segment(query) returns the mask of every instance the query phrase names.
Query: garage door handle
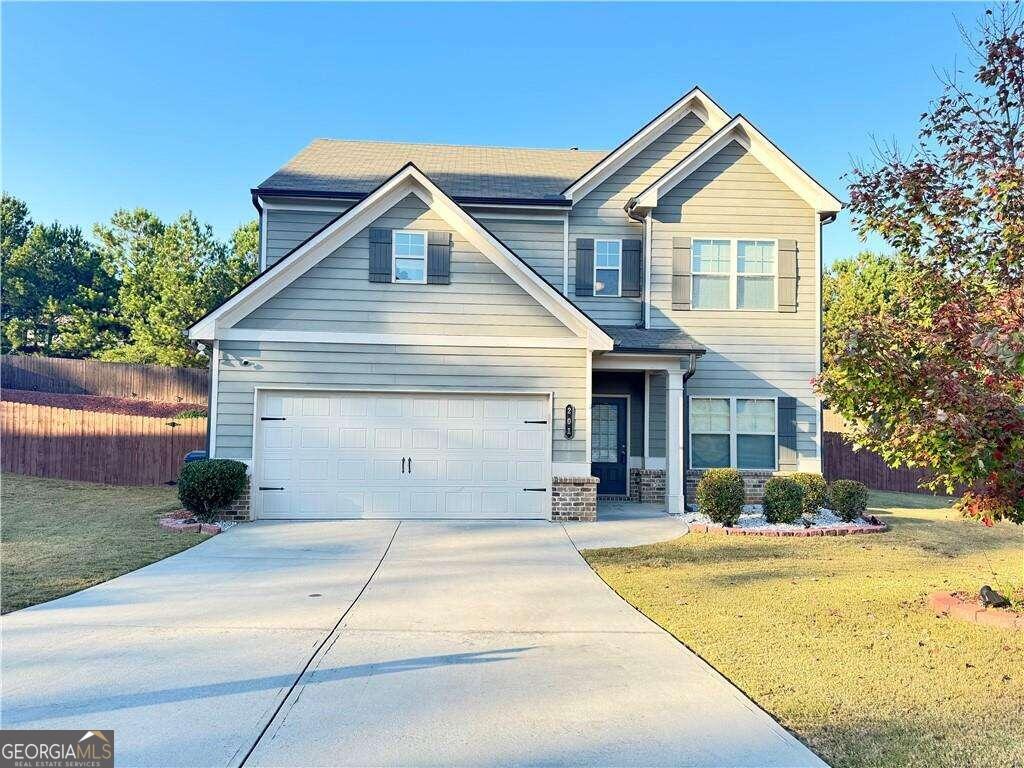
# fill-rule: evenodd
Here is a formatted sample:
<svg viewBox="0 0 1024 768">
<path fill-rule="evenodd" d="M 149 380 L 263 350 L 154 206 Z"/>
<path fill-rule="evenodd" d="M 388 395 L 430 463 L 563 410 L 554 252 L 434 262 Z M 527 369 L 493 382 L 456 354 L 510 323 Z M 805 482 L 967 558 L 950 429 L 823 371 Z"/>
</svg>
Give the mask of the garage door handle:
<svg viewBox="0 0 1024 768">
<path fill-rule="evenodd" d="M 406 459 L 404 456 L 402 459 L 402 472 L 404 475 L 405 471 Z"/>
<path fill-rule="evenodd" d="M 284 417 L 261 417 L 260 421 L 283 421 L 287 419 Z"/>
<path fill-rule="evenodd" d="M 275 491 L 284 490 L 284 487 L 274 487 L 260 486 L 258 489 L 261 491 Z"/>
<path fill-rule="evenodd" d="M 411 475 L 412 469 L 412 461 L 413 461 L 411 457 L 409 457 L 408 460 L 408 471 Z"/>
<path fill-rule="evenodd" d="M 527 420 L 523 422 L 526 424 L 548 424 L 548 420 Z"/>
<path fill-rule="evenodd" d="M 538 492 L 545 492 L 549 489 L 545 488 L 524 488 L 523 491 Z"/>
</svg>

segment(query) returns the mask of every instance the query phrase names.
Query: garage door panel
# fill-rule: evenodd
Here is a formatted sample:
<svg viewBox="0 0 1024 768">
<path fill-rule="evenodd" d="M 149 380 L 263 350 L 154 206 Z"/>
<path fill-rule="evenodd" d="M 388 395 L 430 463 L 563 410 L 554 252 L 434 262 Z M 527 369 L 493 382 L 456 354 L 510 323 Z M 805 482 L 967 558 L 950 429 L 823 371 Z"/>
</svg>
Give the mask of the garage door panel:
<svg viewBox="0 0 1024 768">
<path fill-rule="evenodd" d="M 549 420 L 549 400 L 546 396 L 440 395 L 389 393 L 261 393 L 260 416 L 275 419 L 257 422 L 257 484 L 284 489 L 260 492 L 256 505 L 260 517 L 457 517 L 470 518 L 547 517 L 549 493 L 525 492 L 526 487 L 548 487 L 550 480 L 550 425 L 523 422 Z"/>
</svg>

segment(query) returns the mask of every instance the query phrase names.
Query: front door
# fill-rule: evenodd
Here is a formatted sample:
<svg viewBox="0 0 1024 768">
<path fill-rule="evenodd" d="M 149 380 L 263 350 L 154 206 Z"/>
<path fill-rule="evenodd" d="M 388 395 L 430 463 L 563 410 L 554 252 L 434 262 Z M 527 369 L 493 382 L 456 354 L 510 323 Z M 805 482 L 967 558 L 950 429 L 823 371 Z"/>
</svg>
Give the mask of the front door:
<svg viewBox="0 0 1024 768">
<path fill-rule="evenodd" d="M 597 493 L 604 495 L 625 495 L 627 491 L 627 398 L 607 396 L 592 398 L 592 474 L 599 479 Z"/>
</svg>

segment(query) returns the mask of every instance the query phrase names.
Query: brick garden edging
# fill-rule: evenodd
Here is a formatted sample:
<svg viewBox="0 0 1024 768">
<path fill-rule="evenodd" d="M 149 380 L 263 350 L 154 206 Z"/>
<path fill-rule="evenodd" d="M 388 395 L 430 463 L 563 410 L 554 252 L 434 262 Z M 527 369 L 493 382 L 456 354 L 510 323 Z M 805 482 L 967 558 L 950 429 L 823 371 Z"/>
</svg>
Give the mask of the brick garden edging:
<svg viewBox="0 0 1024 768">
<path fill-rule="evenodd" d="M 887 530 L 888 526 L 883 523 L 878 525 L 855 526 L 851 525 L 822 528 L 792 529 L 752 528 L 726 527 L 719 525 L 689 524 L 689 533 L 705 533 L 717 535 L 733 535 L 789 537 L 841 536 L 858 534 L 879 533 Z"/>
<path fill-rule="evenodd" d="M 968 601 L 947 592 L 937 592 L 929 596 L 929 604 L 932 609 L 938 612 L 963 621 L 1009 630 L 1024 631 L 1024 614 L 1009 610 L 986 608 L 974 601 Z"/>
<path fill-rule="evenodd" d="M 204 534 L 213 535 L 221 533 L 223 529 L 218 523 L 201 523 L 195 520 L 187 510 L 178 510 L 167 515 L 159 520 L 158 524 L 160 528 L 171 531 L 185 533 L 200 532 Z"/>
</svg>

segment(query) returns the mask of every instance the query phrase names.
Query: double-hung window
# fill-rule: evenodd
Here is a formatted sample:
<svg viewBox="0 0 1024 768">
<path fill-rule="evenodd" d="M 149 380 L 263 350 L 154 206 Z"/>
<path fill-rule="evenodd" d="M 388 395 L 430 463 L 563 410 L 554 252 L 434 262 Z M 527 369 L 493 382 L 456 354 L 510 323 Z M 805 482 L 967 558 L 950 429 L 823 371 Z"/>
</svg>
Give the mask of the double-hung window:
<svg viewBox="0 0 1024 768">
<path fill-rule="evenodd" d="M 410 283 L 425 284 L 427 271 L 427 233 L 422 231 L 395 230 L 393 234 L 392 259 L 392 275 L 394 283 Z"/>
<path fill-rule="evenodd" d="M 622 248 L 622 240 L 595 240 L 594 265 L 594 296 L 617 297 L 621 296 Z"/>
<path fill-rule="evenodd" d="M 773 240 L 709 238 L 692 240 L 692 305 L 693 309 L 744 310 L 774 310 L 776 306 L 777 242 Z"/>
<path fill-rule="evenodd" d="M 776 416 L 776 400 L 767 398 L 730 398 L 692 397 L 689 404 L 690 454 L 690 466 L 695 469 L 726 467 L 772 470 L 776 469 L 777 441 Z"/>
</svg>

